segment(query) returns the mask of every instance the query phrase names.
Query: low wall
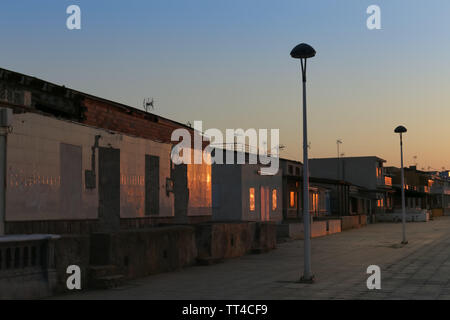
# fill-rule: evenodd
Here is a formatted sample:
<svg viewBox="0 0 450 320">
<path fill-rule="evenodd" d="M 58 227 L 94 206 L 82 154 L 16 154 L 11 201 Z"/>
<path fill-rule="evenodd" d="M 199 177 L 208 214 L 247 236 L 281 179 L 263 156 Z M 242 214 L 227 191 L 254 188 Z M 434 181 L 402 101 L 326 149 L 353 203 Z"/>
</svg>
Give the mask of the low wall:
<svg viewBox="0 0 450 320">
<path fill-rule="evenodd" d="M 172 227 L 160 227 L 152 229 L 127 231 L 123 231 L 112 234 L 98 234 L 92 235 L 91 248 L 91 265 L 114 265 L 120 270 L 124 277 L 128 279 L 132 279 L 158 273 L 176 270 L 194 264 L 197 254 L 197 250 L 195 240 L 195 228 L 187 226 L 174 226 Z"/>
<path fill-rule="evenodd" d="M 29 221 L 5 221 L 5 233 L 10 235 L 17 234 L 87 234 L 97 232 L 99 227 L 97 218 L 90 220 L 51 220 Z"/>
<path fill-rule="evenodd" d="M 424 210 L 424 212 L 416 213 L 408 213 L 407 211 L 405 218 L 407 223 L 408 222 L 425 222 L 429 221 L 430 217 L 430 213 Z M 383 214 L 376 214 L 376 218 L 377 222 L 401 222 L 402 220 L 402 213 L 385 213 Z"/>
<path fill-rule="evenodd" d="M 73 265 L 79 266 L 81 271 L 81 288 L 83 289 L 88 287 L 88 271 L 90 260 L 90 237 L 87 235 L 65 235 L 55 242 L 55 266 L 57 277 L 57 284 L 55 289 L 57 293 L 69 292 L 66 285 L 67 277 L 69 276 L 66 272 L 68 266 Z"/>
<path fill-rule="evenodd" d="M 431 215 L 433 218 L 436 217 L 440 217 L 444 215 L 444 209 L 442 208 L 433 208 L 435 209 L 431 209 Z"/>
<path fill-rule="evenodd" d="M 28 221 L 5 221 L 5 233 L 9 235 L 18 234 L 90 234 L 98 232 L 100 231 L 99 222 L 97 219 L 90 219 L 85 220 L 50 220 Z M 150 217 L 128 218 L 120 218 L 120 230 L 127 230 L 146 229 L 161 226 L 168 226 L 172 225 L 205 223 L 211 220 L 211 216 L 189 216 L 180 221 L 173 217 Z"/>
<path fill-rule="evenodd" d="M 343 216 L 339 219 L 341 219 L 341 230 L 343 231 L 356 228 L 360 228 L 366 225 L 367 223 L 367 216 L 365 215 L 356 215 L 352 216 Z"/>
<path fill-rule="evenodd" d="M 276 248 L 276 226 L 274 223 L 246 222 L 237 222 L 235 223 L 213 223 L 201 224 L 196 226 L 196 239 L 198 251 L 198 259 L 202 262 L 212 262 L 227 258 L 232 258 L 241 256 L 252 251 L 258 252 L 270 250 Z"/>
<path fill-rule="evenodd" d="M 341 226 L 341 221 L 336 219 L 337 220 L 327 220 L 328 225 L 328 229 L 327 234 L 331 234 L 338 233 L 342 231 Z"/>
<path fill-rule="evenodd" d="M 443 210 L 443 214 L 446 216 L 450 216 L 450 208 L 444 208 Z"/>
<path fill-rule="evenodd" d="M 311 238 L 315 238 L 341 232 L 341 221 L 337 219 L 333 219 L 331 220 L 327 220 L 313 221 L 311 224 Z M 295 240 L 298 239 L 304 239 L 304 230 L 303 223 L 284 223 L 277 225 L 277 238 L 287 238 Z"/>
<path fill-rule="evenodd" d="M 46 257 L 31 266 L 31 251 L 25 255 L 23 247 L 30 246 L 28 242 L 23 241 L 19 244 L 11 243 L 6 247 L 0 242 L 0 298 L 40 298 L 69 291 L 66 286 L 68 265 L 78 265 L 81 270 L 81 289 L 88 289 L 97 280 L 117 276 L 127 279 L 132 279 L 163 272 L 172 271 L 203 261 L 219 260 L 241 256 L 251 252 L 261 252 L 276 248 L 276 227 L 274 223 L 245 222 L 241 223 L 207 223 L 194 226 L 168 226 L 137 230 L 122 231 L 115 233 L 96 233 L 84 235 L 65 235 L 51 242 L 51 247 L 43 240 L 39 240 L 39 248 L 45 245 L 44 251 L 39 251 L 38 257 Z M 9 237 L 30 239 L 39 235 L 18 236 Z"/>
<path fill-rule="evenodd" d="M 48 235 L 18 235 L 16 236 L 10 236 L 0 237 L 0 299 L 25 299 L 44 298 L 52 295 L 55 291 L 57 284 L 57 273 L 55 269 L 55 244 L 58 240 L 58 236 Z"/>
</svg>

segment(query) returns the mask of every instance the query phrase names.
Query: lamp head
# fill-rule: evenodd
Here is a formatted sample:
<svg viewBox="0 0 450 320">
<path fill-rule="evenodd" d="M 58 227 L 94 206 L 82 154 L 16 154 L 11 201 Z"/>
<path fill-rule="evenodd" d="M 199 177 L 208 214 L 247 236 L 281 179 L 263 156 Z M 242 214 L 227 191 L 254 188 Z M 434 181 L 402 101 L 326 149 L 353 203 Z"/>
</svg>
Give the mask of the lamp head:
<svg viewBox="0 0 450 320">
<path fill-rule="evenodd" d="M 292 49 L 291 54 L 290 52 L 291 57 L 297 59 L 310 58 L 315 56 L 316 52 L 311 46 L 305 43 L 301 43 Z"/>
<path fill-rule="evenodd" d="M 394 131 L 396 133 L 403 133 L 407 132 L 407 129 L 403 126 L 399 125 L 401 126 L 396 127 Z"/>
</svg>

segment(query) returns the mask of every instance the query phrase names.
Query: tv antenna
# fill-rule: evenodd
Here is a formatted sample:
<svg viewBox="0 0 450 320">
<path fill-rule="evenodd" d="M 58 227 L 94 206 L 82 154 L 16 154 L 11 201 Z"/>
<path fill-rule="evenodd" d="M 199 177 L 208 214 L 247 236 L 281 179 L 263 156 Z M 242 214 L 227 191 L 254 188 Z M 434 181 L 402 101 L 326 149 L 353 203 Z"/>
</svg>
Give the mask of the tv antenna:
<svg viewBox="0 0 450 320">
<path fill-rule="evenodd" d="M 144 98 L 143 103 L 143 107 L 145 111 L 146 112 L 150 112 L 148 111 L 154 110 L 154 100 L 153 98 L 149 99 L 151 98 Z"/>
</svg>

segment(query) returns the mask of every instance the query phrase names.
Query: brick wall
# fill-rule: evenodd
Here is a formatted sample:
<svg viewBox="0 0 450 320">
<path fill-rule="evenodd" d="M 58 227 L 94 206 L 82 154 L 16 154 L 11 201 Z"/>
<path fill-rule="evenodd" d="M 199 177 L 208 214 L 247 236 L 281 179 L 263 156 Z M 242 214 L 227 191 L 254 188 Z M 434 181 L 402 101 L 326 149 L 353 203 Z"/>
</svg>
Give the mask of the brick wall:
<svg viewBox="0 0 450 320">
<path fill-rule="evenodd" d="M 178 128 L 185 128 L 193 132 L 193 130 L 179 123 L 138 110 L 134 110 L 121 105 L 88 97 L 84 97 L 83 104 L 86 109 L 85 114 L 85 118 L 82 122 L 86 124 L 98 127 L 120 132 L 140 137 L 159 141 L 167 143 L 171 143 L 171 135 L 174 130 Z"/>
</svg>

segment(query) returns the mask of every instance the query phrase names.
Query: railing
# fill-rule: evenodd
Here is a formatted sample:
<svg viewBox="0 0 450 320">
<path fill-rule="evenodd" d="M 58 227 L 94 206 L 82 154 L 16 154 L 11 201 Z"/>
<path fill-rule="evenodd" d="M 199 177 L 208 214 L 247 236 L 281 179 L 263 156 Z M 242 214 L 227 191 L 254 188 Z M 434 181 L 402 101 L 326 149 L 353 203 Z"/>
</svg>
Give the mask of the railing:
<svg viewBox="0 0 450 320">
<path fill-rule="evenodd" d="M 32 269 L 39 269 L 43 271 L 54 267 L 54 250 L 52 245 L 50 245 L 50 240 L 57 238 L 56 236 L 46 235 L 19 235 L 17 236 L 10 236 L 0 237 L 0 275 L 4 275 L 12 272 L 12 273 L 16 274 L 21 271 L 29 271 Z"/>
</svg>

